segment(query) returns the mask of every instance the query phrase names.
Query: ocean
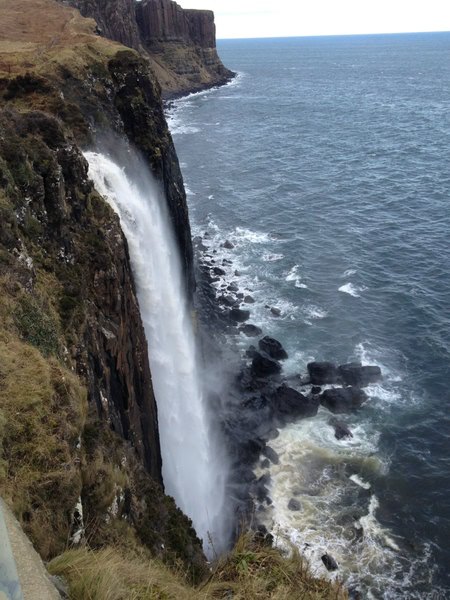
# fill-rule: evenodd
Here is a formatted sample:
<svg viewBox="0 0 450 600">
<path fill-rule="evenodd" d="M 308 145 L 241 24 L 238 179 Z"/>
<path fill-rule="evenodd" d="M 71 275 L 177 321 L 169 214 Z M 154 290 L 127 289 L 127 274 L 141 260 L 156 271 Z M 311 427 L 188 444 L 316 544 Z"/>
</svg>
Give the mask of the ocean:
<svg viewBox="0 0 450 600">
<path fill-rule="evenodd" d="M 284 364 L 284 374 L 305 373 L 309 360 L 329 360 L 339 364 L 355 360 L 381 366 L 384 381 L 366 388 L 370 398 L 359 412 L 344 417 L 354 437 L 337 441 L 325 408 L 315 417 L 287 425 L 270 444 L 279 455 L 280 463 L 270 467 L 270 504 L 260 516 L 282 547 L 294 542 L 309 559 L 313 571 L 319 575 L 338 577 L 368 598 L 450 598 L 450 429 L 449 425 L 450 307 L 450 93 L 450 33 L 219 41 L 218 48 L 224 64 L 239 74 L 229 85 L 177 100 L 167 113 L 186 184 L 193 233 L 223 266 L 225 283 L 235 282 L 242 294 L 252 296 L 250 321 L 281 342 L 290 356 Z M 242 334 L 230 334 L 229 345 L 243 353 L 253 340 Z M 335 575 L 328 574 L 319 557 L 328 551 L 340 566 Z M 301 504 L 299 512 L 287 509 L 292 496 Z"/>
</svg>

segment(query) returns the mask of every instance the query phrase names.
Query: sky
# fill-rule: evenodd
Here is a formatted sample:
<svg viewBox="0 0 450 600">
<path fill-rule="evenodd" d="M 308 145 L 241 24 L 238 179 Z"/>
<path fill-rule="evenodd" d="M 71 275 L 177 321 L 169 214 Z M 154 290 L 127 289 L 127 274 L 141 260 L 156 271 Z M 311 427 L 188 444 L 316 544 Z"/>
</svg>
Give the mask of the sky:
<svg viewBox="0 0 450 600">
<path fill-rule="evenodd" d="M 184 8 L 198 8 L 214 10 L 218 38 L 284 37 L 291 36 L 354 34 L 371 33 L 391 33 L 421 31 L 450 31 L 450 0 L 176 0 Z"/>
</svg>

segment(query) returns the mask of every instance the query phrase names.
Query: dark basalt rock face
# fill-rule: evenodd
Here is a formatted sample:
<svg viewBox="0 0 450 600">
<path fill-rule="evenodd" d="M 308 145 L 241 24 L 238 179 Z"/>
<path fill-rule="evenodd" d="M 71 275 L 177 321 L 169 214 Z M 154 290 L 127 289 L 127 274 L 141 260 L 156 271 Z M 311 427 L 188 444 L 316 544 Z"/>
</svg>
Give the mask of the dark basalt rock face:
<svg viewBox="0 0 450 600">
<path fill-rule="evenodd" d="M 161 73 L 160 79 L 163 90 L 169 95 L 196 91 L 226 82 L 234 74 L 224 67 L 217 53 L 214 15 L 212 11 L 204 10 L 183 9 L 173 0 L 143 0 L 136 3 L 136 17 L 143 44 L 150 56 L 154 56 L 168 68 L 169 73 Z M 154 68 L 158 74 L 158 67 Z"/>
<path fill-rule="evenodd" d="M 8 132 L 7 140 L 0 143 L 0 153 L 14 172 L 12 161 L 18 159 L 10 149 L 18 142 L 17 131 L 21 132 L 20 146 L 24 157 L 32 155 L 36 173 L 30 173 L 28 181 L 22 185 L 22 193 L 31 200 L 26 213 L 40 223 L 38 231 L 30 242 L 28 230 L 22 231 L 19 223 L 19 238 L 13 244 L 31 248 L 36 242 L 45 257 L 45 264 L 57 277 L 62 287 L 61 318 L 77 342 L 70 350 L 87 385 L 90 399 L 116 432 L 133 445 L 152 476 L 161 483 L 161 463 L 156 409 L 147 354 L 147 344 L 140 314 L 130 263 L 127 244 L 116 216 L 95 193 L 87 175 L 87 163 L 79 151 L 67 141 L 64 133 L 57 120 L 40 112 L 31 112 L 23 116 L 10 112 L 3 126 Z M 37 266 L 44 258 L 35 258 Z"/>
<path fill-rule="evenodd" d="M 94 18 L 99 28 L 99 33 L 108 38 L 119 42 L 129 47 L 138 49 L 140 45 L 140 36 L 135 16 L 135 0 L 69 0 L 69 3 L 76 8 L 78 8 L 83 16 Z"/>
<path fill-rule="evenodd" d="M 336 414 L 351 412 L 359 408 L 367 400 L 367 396 L 364 391 L 358 388 L 350 387 L 345 388 L 337 388 L 326 390 L 321 395 L 320 400 L 321 404 L 332 412 Z"/>
</svg>

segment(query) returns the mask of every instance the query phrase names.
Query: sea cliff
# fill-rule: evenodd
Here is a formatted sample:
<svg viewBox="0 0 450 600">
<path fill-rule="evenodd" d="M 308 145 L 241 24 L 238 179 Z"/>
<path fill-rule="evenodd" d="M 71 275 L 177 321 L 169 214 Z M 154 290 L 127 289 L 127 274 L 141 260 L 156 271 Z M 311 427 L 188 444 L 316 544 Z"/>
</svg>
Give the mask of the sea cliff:
<svg viewBox="0 0 450 600">
<path fill-rule="evenodd" d="M 62 551 L 76 531 L 100 544 L 127 520 L 129 533 L 168 561 L 183 560 L 195 578 L 205 570 L 201 547 L 189 521 L 163 493 L 157 415 L 145 340 L 126 242 L 116 216 L 92 187 L 81 148 L 102 140 L 107 146 L 116 135 L 125 136 L 139 149 L 165 191 L 190 294 L 193 289 L 191 237 L 182 180 L 171 137 L 164 118 L 159 86 L 147 63 L 137 52 L 95 34 L 95 22 L 81 18 L 76 10 L 49 0 L 37 0 L 29 12 L 27 2 L 6 1 L 0 7 L 0 196 L 2 219 L 0 242 L 1 330 L 1 416 L 7 425 L 1 436 L 3 450 L 2 495 L 8 501 L 43 557 L 47 559 Z M 24 377 L 30 385 L 39 372 L 31 390 L 18 384 Z M 82 514 L 76 507 L 81 498 Z"/>
<path fill-rule="evenodd" d="M 67 0 L 71 5 L 79 9 L 84 16 L 95 18 L 98 25 L 98 33 L 139 51 L 147 59 L 161 86 L 164 98 L 177 96 L 225 83 L 235 75 L 222 64 L 216 49 L 216 33 L 213 12 L 208 10 L 191 10 L 182 8 L 172 0 L 114 0 L 110 3 L 103 0 Z"/>
</svg>

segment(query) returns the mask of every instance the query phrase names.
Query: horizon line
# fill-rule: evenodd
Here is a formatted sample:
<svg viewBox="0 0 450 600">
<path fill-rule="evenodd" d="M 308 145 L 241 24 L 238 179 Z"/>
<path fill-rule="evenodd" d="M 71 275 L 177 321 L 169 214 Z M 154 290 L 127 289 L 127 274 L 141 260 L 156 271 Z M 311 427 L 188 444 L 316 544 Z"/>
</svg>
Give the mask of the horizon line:
<svg viewBox="0 0 450 600">
<path fill-rule="evenodd" d="M 373 36 L 396 35 L 421 34 L 446 33 L 450 33 L 450 29 L 448 30 L 424 30 L 420 31 L 416 30 L 408 31 L 386 32 L 353 33 L 340 33 L 318 34 L 304 34 L 280 36 L 262 36 L 240 37 L 217 37 L 217 41 L 238 40 L 245 40 L 282 39 L 314 38 L 321 37 L 352 37 Z"/>
</svg>

